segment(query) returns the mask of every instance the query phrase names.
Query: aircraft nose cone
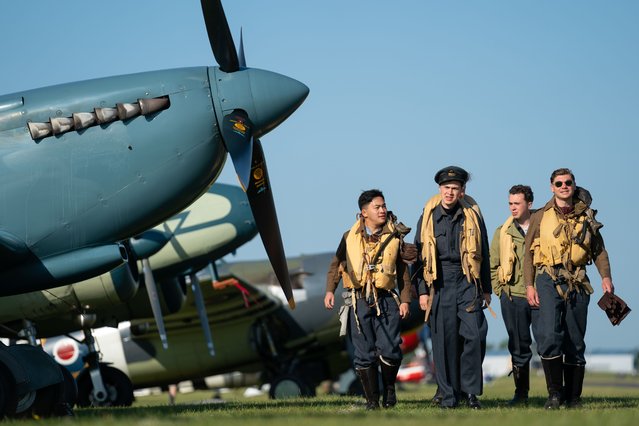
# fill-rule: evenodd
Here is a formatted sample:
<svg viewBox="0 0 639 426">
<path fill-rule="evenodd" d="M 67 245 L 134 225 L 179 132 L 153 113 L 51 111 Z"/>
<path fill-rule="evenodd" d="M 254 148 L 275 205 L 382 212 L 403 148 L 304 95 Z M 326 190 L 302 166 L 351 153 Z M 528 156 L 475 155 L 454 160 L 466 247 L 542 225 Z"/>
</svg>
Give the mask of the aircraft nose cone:
<svg viewBox="0 0 639 426">
<path fill-rule="evenodd" d="M 215 105 L 217 117 L 220 122 L 225 115 L 236 109 L 244 110 L 252 121 L 254 128 L 253 135 L 258 138 L 267 133 L 276 127 L 292 114 L 303 102 L 309 93 L 309 88 L 301 82 L 286 76 L 269 71 L 252 68 L 247 68 L 231 73 L 225 73 L 216 67 L 210 68 L 211 80 L 216 82 L 218 96 L 213 97 L 215 103 L 217 99 L 219 103 Z"/>
<path fill-rule="evenodd" d="M 301 82 L 286 76 L 268 71 L 258 70 L 250 70 L 254 71 L 249 74 L 251 89 L 255 111 L 255 116 L 251 116 L 256 129 L 255 133 L 256 137 L 260 137 L 275 128 L 293 113 L 303 102 L 309 94 L 309 88 Z"/>
</svg>

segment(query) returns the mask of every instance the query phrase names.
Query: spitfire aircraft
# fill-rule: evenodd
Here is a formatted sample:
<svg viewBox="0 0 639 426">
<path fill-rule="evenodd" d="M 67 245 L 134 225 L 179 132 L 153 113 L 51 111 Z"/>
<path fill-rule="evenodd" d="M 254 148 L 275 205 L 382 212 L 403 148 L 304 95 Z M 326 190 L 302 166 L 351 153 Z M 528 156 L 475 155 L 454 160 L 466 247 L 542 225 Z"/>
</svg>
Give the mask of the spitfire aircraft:
<svg viewBox="0 0 639 426">
<path fill-rule="evenodd" d="M 186 302 L 186 281 L 194 279 L 194 273 L 216 259 L 230 253 L 255 236 L 257 231 L 245 194 L 239 187 L 216 183 L 205 194 L 189 207 L 162 224 L 134 239 L 132 249 L 142 260 L 119 267 L 108 273 L 82 282 L 41 291 L 6 297 L 1 301 L 6 306 L 0 313 L 0 335 L 7 338 L 24 338 L 36 346 L 36 338 L 82 330 L 85 344 L 91 349 L 84 358 L 88 368 L 77 379 L 79 390 L 79 402 L 84 405 L 121 405 L 131 401 L 123 396 L 131 394 L 121 390 L 131 388 L 129 378 L 110 367 L 99 362 L 99 354 L 94 346 L 92 327 L 117 326 L 120 321 L 154 317 L 157 322 L 156 329 L 163 329 L 158 337 L 166 349 L 167 345 L 163 316 L 181 310 Z M 204 336 L 201 331 L 197 339 L 204 342 L 212 353 L 213 343 L 208 320 L 205 316 L 204 307 L 207 302 L 200 295 L 199 288 L 191 285 L 190 302 L 196 304 Z M 157 310 L 153 307 L 154 301 L 150 300 L 151 288 L 157 291 Z M 146 269 L 143 276 L 139 276 L 139 269 Z"/>
<path fill-rule="evenodd" d="M 4 178 L 0 193 L 0 297 L 60 286 L 106 273 L 133 256 L 124 241 L 154 226 L 184 208 L 203 192 L 218 175 L 229 152 L 241 183 L 245 187 L 258 229 L 290 306 L 295 307 L 261 143 L 258 139 L 283 122 L 306 98 L 309 88 L 295 80 L 271 72 L 246 67 L 244 55 L 237 53 L 220 0 L 202 0 L 201 4 L 209 40 L 219 67 L 196 67 L 157 71 L 69 83 L 0 96 L 0 172 Z M 55 403 L 50 395 L 63 395 L 65 380 L 61 370 L 24 345 L 9 347 L 2 345 L 0 349 L 0 403 L 0 416 L 25 413 L 37 406 L 40 413 L 51 414 Z"/>
</svg>

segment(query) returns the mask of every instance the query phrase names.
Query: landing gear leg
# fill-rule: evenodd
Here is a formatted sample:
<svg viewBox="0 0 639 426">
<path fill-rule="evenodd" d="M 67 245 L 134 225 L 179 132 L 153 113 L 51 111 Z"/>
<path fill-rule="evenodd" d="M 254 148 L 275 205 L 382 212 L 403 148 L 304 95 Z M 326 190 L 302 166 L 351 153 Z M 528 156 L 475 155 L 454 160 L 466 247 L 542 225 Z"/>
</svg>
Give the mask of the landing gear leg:
<svg viewBox="0 0 639 426">
<path fill-rule="evenodd" d="M 95 340 L 90 328 L 85 328 L 83 331 L 85 337 L 84 342 L 88 348 L 88 353 L 85 357 L 85 361 L 88 365 L 88 370 L 91 383 L 91 395 L 90 397 L 94 406 L 102 406 L 106 403 L 108 396 L 100 370 L 99 359 L 100 354 L 95 345 Z"/>
<path fill-rule="evenodd" d="M 37 347 L 38 345 L 36 336 L 37 334 L 35 326 L 32 321 L 25 319 L 22 320 L 23 327 L 18 334 L 19 337 L 26 339 L 31 346 Z"/>
<path fill-rule="evenodd" d="M 88 322 L 83 326 L 84 342 L 88 349 L 88 354 L 84 357 L 84 361 L 88 364 L 88 368 L 81 372 L 77 379 L 78 396 L 77 401 L 77 405 L 81 407 L 130 406 L 133 401 L 133 387 L 132 383 L 126 374 L 119 370 L 99 362 L 100 357 L 100 353 L 96 347 L 95 340 L 91 330 L 91 320 L 90 316 L 82 316 Z"/>
</svg>

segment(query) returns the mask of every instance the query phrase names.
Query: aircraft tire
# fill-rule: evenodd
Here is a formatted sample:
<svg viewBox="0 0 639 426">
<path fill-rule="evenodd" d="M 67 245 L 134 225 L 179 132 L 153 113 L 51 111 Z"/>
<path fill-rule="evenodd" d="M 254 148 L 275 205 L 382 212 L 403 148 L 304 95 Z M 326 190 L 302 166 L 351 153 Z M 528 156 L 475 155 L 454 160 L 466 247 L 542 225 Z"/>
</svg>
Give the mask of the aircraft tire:
<svg viewBox="0 0 639 426">
<path fill-rule="evenodd" d="M 60 390 L 64 387 L 64 383 L 59 383 L 42 388 L 37 390 L 35 400 L 30 408 L 23 412 L 20 416 L 26 418 L 31 417 L 35 419 L 51 417 L 53 415 L 55 408 L 61 397 Z"/>
<path fill-rule="evenodd" d="M 78 393 L 77 383 L 71 373 L 66 367 L 60 366 L 61 370 L 63 374 L 64 380 L 63 384 L 62 401 L 72 407 L 77 403 Z"/>
<path fill-rule="evenodd" d="M 300 378 L 296 376 L 287 374 L 276 377 L 271 383 L 269 394 L 270 399 L 283 399 L 301 397 L 315 397 L 315 389 Z"/>
<path fill-rule="evenodd" d="M 101 364 L 100 369 L 103 381 L 108 394 L 107 400 L 102 402 L 94 401 L 92 396 L 93 386 L 90 375 L 86 370 L 78 377 L 77 384 L 78 393 L 77 404 L 80 407 L 102 407 L 113 406 L 128 407 L 132 405 L 134 397 L 133 394 L 133 385 L 128 376 L 121 371 L 115 368 Z"/>
<path fill-rule="evenodd" d="M 39 389 L 35 393 L 35 398 L 31 406 L 21 412 L 10 417 L 17 418 L 35 418 L 33 419 L 68 416 L 73 416 L 73 412 L 71 408 L 75 403 L 77 398 L 77 388 L 75 380 L 69 371 L 64 366 L 58 366 L 62 374 L 63 378 L 62 382 Z"/>
<path fill-rule="evenodd" d="M 4 419 L 6 415 L 14 414 L 17 404 L 17 397 L 15 391 L 15 385 L 10 375 L 6 372 L 4 368 L 0 368 L 0 419 Z"/>
</svg>

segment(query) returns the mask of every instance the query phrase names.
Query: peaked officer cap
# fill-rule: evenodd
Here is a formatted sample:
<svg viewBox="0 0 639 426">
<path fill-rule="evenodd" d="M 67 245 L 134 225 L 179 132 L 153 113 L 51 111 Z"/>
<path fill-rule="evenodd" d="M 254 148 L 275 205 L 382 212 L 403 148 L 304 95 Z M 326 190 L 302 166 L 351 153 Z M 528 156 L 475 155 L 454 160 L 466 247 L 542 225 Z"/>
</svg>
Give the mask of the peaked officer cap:
<svg viewBox="0 0 639 426">
<path fill-rule="evenodd" d="M 434 179 L 437 184 L 441 185 L 447 182 L 454 181 L 458 181 L 464 184 L 468 181 L 469 176 L 468 172 L 461 168 L 456 166 L 448 166 L 438 171 L 435 175 Z"/>
</svg>

